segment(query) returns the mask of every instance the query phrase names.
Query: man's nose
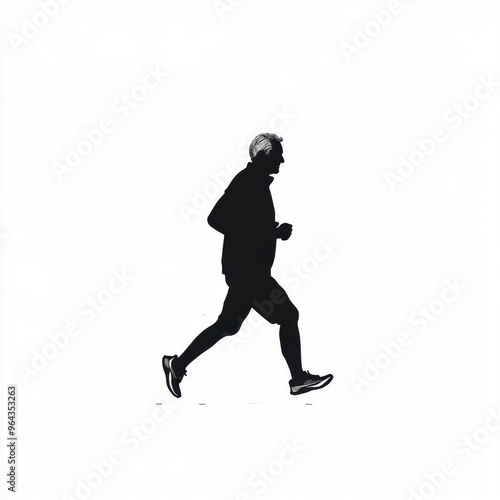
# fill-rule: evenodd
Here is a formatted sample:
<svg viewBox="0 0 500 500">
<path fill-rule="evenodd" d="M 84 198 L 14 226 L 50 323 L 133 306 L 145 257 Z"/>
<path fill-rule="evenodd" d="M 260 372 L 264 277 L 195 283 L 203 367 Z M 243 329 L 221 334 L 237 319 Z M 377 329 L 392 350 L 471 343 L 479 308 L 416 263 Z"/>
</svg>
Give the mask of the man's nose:
<svg viewBox="0 0 500 500">
<path fill-rule="evenodd" d="M 283 156 L 282 155 L 280 163 L 284 163 L 285 161 Z"/>
</svg>

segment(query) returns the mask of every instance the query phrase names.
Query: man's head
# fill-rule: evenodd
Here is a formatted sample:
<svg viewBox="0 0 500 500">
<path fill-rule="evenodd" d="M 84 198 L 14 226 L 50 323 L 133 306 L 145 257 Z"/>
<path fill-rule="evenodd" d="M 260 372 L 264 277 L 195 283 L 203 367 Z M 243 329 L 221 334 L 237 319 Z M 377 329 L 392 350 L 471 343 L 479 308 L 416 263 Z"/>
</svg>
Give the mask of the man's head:
<svg viewBox="0 0 500 500">
<path fill-rule="evenodd" d="M 249 151 L 252 162 L 265 170 L 268 174 L 278 173 L 280 164 L 284 162 L 283 153 L 283 149 L 281 145 L 282 138 L 273 133 L 263 133 L 256 136 L 250 144 Z"/>
</svg>

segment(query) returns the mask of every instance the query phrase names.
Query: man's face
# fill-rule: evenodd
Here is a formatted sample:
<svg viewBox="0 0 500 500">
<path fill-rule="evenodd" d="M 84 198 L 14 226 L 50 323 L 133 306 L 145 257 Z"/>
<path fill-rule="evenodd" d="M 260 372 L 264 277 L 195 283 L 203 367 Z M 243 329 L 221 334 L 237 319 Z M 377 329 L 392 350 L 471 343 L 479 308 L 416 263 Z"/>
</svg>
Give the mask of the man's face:
<svg viewBox="0 0 500 500">
<path fill-rule="evenodd" d="M 269 174 L 275 174 L 279 173 L 279 168 L 282 163 L 284 163 L 283 150 L 281 143 L 273 141 L 272 144 L 272 149 L 270 153 L 266 158 L 266 166 Z"/>
</svg>

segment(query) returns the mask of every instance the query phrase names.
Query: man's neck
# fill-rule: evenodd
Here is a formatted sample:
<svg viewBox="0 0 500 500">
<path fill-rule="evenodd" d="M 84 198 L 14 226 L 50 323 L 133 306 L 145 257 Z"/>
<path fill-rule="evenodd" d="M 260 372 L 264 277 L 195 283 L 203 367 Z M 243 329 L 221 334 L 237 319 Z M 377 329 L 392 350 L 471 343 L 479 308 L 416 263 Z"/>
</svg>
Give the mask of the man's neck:
<svg viewBox="0 0 500 500">
<path fill-rule="evenodd" d="M 255 163 L 251 161 L 247 164 L 247 168 L 248 167 L 257 174 L 263 176 L 261 177 L 266 177 L 270 175 L 270 173 L 266 170 L 265 166 Z"/>
</svg>

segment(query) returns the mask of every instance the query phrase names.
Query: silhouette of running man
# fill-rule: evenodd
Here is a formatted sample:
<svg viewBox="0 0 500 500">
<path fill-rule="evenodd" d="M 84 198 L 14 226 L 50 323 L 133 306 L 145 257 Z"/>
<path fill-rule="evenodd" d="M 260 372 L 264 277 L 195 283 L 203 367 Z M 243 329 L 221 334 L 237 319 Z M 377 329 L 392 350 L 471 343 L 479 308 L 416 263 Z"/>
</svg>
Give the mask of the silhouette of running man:
<svg viewBox="0 0 500 500">
<path fill-rule="evenodd" d="M 208 217 L 209 225 L 224 235 L 222 258 L 222 271 L 229 289 L 220 315 L 215 323 L 200 333 L 180 356 L 163 356 L 162 363 L 168 388 L 175 397 L 181 397 L 180 384 L 190 363 L 224 337 L 236 334 L 252 308 L 269 322 L 280 326 L 279 331 L 281 350 L 291 374 L 290 393 L 296 395 L 325 387 L 334 377 L 330 374 L 320 377 L 302 369 L 300 336 L 298 326 L 299 312 L 283 289 L 271 275 L 271 270 L 275 256 L 277 239 L 288 240 L 292 232 L 292 225 L 287 223 L 280 224 L 275 221 L 275 212 L 269 185 L 275 180 L 269 175 L 279 173 L 280 166 L 284 161 L 281 137 L 271 133 L 264 133 L 254 137 L 249 149 L 251 159 L 246 168 L 236 175 Z"/>
</svg>

